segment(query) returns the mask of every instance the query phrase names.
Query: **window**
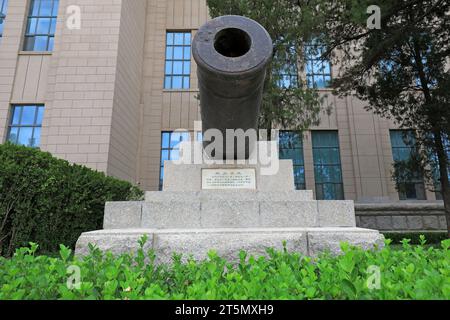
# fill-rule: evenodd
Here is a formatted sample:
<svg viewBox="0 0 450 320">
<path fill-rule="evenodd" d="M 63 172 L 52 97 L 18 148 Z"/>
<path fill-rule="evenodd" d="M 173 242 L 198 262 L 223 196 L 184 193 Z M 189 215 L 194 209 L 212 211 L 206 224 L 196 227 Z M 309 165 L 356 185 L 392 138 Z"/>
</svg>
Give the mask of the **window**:
<svg viewBox="0 0 450 320">
<path fill-rule="evenodd" d="M 280 68 L 275 68 L 275 75 L 277 82 L 278 87 L 287 89 L 297 87 L 299 86 L 297 56 L 295 47 L 291 47 L 289 52 L 278 52 L 277 57 L 281 62 L 285 61 Z"/>
<path fill-rule="evenodd" d="M 279 149 L 280 159 L 292 159 L 294 167 L 294 176 L 296 188 L 298 190 L 306 190 L 305 177 L 305 169 L 304 162 L 303 143 L 302 134 L 297 132 L 289 131 L 280 131 L 279 145 Z"/>
<path fill-rule="evenodd" d="M 166 53 L 165 72 L 164 89 L 190 89 L 191 57 L 191 32 L 167 32 L 166 41 Z"/>
<path fill-rule="evenodd" d="M 161 191 L 163 187 L 164 171 L 164 162 L 167 161 L 179 160 L 179 146 L 181 142 L 190 140 L 190 132 L 163 132 L 161 141 L 161 152 L 160 175 L 160 183 L 159 188 Z"/>
<path fill-rule="evenodd" d="M 40 141 L 41 129 L 44 111 L 44 106 L 30 106 L 13 106 L 11 120 L 9 128 L 8 141 L 15 144 L 31 147 L 40 147 Z"/>
<path fill-rule="evenodd" d="M 342 177 L 342 172 L 340 154 L 338 131 L 313 131 L 312 134 L 313 154 L 315 178 L 316 184 L 316 196 L 318 200 L 344 200 L 344 195 Z"/>
<path fill-rule="evenodd" d="M 283 66 L 283 67 L 278 74 L 279 80 L 278 78 L 277 83 L 278 87 L 287 89 L 290 88 L 295 88 L 299 86 L 298 75 L 298 69 L 296 63 L 291 63 L 293 64 L 287 64 Z"/>
<path fill-rule="evenodd" d="M 410 160 L 413 155 L 414 149 L 414 143 L 415 139 L 412 131 L 397 130 L 393 130 L 390 132 L 393 158 L 394 162 L 398 163 L 401 162 L 406 162 Z M 399 196 L 400 200 L 426 200 L 425 189 L 423 178 L 418 174 L 412 174 L 416 177 L 407 181 L 401 182 Z"/>
<path fill-rule="evenodd" d="M 56 28 L 57 15 L 59 4 L 59 0 L 33 0 L 31 1 L 26 31 L 24 45 L 24 51 L 52 51 L 54 43 L 54 36 Z"/>
<path fill-rule="evenodd" d="M 0 40 L 2 37 L 3 33 L 4 23 L 6 16 L 7 12 L 8 0 L 0 0 Z"/>
<path fill-rule="evenodd" d="M 328 87 L 331 81 L 331 65 L 330 61 L 321 59 L 321 57 L 325 51 L 325 47 L 317 43 L 317 41 L 313 41 L 305 46 L 305 52 L 306 74 L 307 84 L 309 88 L 314 88 L 319 89 Z"/>
</svg>

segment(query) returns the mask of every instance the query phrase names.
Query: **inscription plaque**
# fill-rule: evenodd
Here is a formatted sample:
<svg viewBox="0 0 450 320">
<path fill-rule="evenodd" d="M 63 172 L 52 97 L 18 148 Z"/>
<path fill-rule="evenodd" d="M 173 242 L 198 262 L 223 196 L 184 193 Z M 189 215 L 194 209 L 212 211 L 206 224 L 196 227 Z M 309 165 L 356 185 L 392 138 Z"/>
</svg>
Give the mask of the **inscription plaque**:
<svg viewBox="0 0 450 320">
<path fill-rule="evenodd" d="M 237 189 L 256 190 L 256 169 L 202 169 L 202 190 L 235 190 Z"/>
</svg>

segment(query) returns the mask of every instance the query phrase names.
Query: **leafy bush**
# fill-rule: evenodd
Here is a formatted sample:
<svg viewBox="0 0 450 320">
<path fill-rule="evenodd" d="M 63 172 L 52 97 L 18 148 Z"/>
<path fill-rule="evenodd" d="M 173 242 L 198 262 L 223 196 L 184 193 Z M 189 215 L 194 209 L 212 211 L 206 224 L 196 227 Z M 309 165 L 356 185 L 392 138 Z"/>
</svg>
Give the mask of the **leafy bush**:
<svg viewBox="0 0 450 320">
<path fill-rule="evenodd" d="M 108 177 L 103 174 L 78 165 L 72 165 L 65 161 L 54 158 L 49 153 L 45 153 L 38 150 L 9 144 L 0 145 L 0 255 L 10 256 L 16 249 L 27 244 L 31 241 L 40 243 L 42 249 L 46 252 L 57 252 L 61 243 L 72 248 L 82 232 L 101 229 L 104 212 L 105 201 L 120 201 L 142 196 L 142 192 L 128 183 Z"/>
<path fill-rule="evenodd" d="M 410 243 L 414 245 L 421 243 L 421 236 L 425 236 L 428 244 L 439 244 L 445 240 L 449 238 L 446 232 L 438 232 L 416 233 L 412 232 L 410 233 L 384 233 L 385 238 L 392 240 L 392 243 L 395 244 L 401 243 L 402 239 L 410 239 L 411 241 Z"/>
<path fill-rule="evenodd" d="M 390 248 L 388 240 L 385 249 L 374 251 L 365 251 L 342 244 L 344 254 L 338 257 L 325 254 L 313 259 L 294 254 L 269 250 L 269 258 L 248 257 L 243 251 L 240 255 L 240 263 L 232 265 L 211 252 L 208 259 L 202 262 L 188 261 L 183 263 L 180 256 L 175 256 L 172 266 L 156 266 L 153 252 L 144 253 L 145 238 L 136 254 L 127 254 L 117 257 L 92 248 L 90 255 L 81 260 L 71 257 L 71 250 L 61 245 L 60 258 L 50 258 L 46 256 L 35 256 L 37 245 L 32 244 L 30 248 L 19 249 L 11 260 L 0 258 L 0 299 L 165 299 L 188 300 L 195 299 L 325 299 L 450 299 L 450 239 L 442 242 L 441 248 L 424 248 L 424 239 L 419 247 L 411 246 L 407 240 L 403 241 L 403 250 L 397 251 Z M 78 268 L 81 273 L 80 282 L 67 281 Z M 380 276 L 379 288 L 371 278 L 378 267 Z"/>
</svg>

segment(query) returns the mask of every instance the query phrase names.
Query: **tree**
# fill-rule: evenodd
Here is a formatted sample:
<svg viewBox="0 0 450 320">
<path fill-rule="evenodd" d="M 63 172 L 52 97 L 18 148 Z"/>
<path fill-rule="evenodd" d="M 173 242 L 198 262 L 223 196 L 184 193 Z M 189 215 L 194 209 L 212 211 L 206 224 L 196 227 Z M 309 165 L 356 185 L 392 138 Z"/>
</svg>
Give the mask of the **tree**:
<svg viewBox="0 0 450 320">
<path fill-rule="evenodd" d="M 327 49 L 322 55 L 321 59 L 329 59 L 341 68 L 339 74 L 334 77 L 332 85 L 336 95 L 354 95 L 367 103 L 367 110 L 386 118 L 394 120 L 400 128 L 413 130 L 414 139 L 409 139 L 413 151 L 410 161 L 395 163 L 394 177 L 399 189 L 405 180 L 420 173 L 429 185 L 439 184 L 444 201 L 449 237 L 450 233 L 450 142 L 450 70 L 450 2 L 446 0 L 291 0 L 207 0 L 212 15 L 237 14 L 253 18 L 267 28 L 275 43 L 272 74 L 267 78 L 261 124 L 269 128 L 277 122 L 286 128 L 303 124 L 300 128 L 305 129 L 317 123 L 321 104 L 320 97 L 312 89 L 305 89 L 304 82 L 300 81 L 299 88 L 281 89 L 278 85 L 280 71 L 285 64 L 297 60 L 292 55 L 292 46 L 298 54 L 301 45 L 313 39 L 324 44 Z M 368 27 L 369 9 L 378 6 L 381 12 L 379 29 Z"/>
<path fill-rule="evenodd" d="M 449 71 L 450 55 L 450 2 L 445 0 L 407 0 L 391 1 L 340 0 L 327 3 L 314 2 L 321 7 L 316 13 L 321 25 L 316 25 L 328 50 L 323 56 L 339 61 L 340 75 L 332 81 L 336 93 L 342 95 L 354 94 L 362 100 L 367 102 L 367 110 L 394 121 L 401 128 L 413 130 L 415 139 L 409 139 L 415 150 L 410 160 L 396 163 L 394 175 L 398 188 L 407 179 L 421 173 L 429 185 L 440 184 L 445 207 L 449 236 L 450 238 L 450 187 L 449 182 L 450 170 L 450 75 Z M 381 9 L 381 29 L 371 29 L 367 27 L 368 7 L 375 4 Z M 339 51 L 339 55 L 332 54 Z"/>
<path fill-rule="evenodd" d="M 316 89 L 306 87 L 304 80 L 299 77 L 297 67 L 301 62 L 303 55 L 298 53 L 302 51 L 302 44 L 310 39 L 312 35 L 311 30 L 313 23 L 308 12 L 309 6 L 303 11 L 298 10 L 298 6 L 290 0 L 267 0 L 263 1 L 243 0 L 206 0 L 212 17 L 231 14 L 245 16 L 257 21 L 266 28 L 274 42 L 274 55 L 266 77 L 260 121 L 260 128 L 271 129 L 278 126 L 284 128 L 301 131 L 320 123 L 320 111 L 329 110 L 329 106 L 324 106 L 324 96 L 320 96 Z M 295 73 L 296 78 L 288 78 Z"/>
</svg>

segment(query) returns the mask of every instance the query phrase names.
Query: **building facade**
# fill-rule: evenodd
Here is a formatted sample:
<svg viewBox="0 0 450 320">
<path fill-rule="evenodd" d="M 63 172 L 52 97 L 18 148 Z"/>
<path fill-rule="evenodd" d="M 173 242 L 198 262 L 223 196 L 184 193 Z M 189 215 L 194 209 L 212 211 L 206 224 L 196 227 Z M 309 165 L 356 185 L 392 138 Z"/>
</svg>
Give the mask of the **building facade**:
<svg viewBox="0 0 450 320">
<path fill-rule="evenodd" d="M 206 0 L 0 0 L 1 19 L 0 30 L 0 144 L 6 141 L 40 148 L 56 156 L 140 185 L 144 190 L 159 190 L 164 171 L 164 160 L 176 159 L 178 152 L 175 140 L 180 141 L 194 135 L 194 121 L 200 120 L 195 62 L 192 58 L 191 45 L 193 37 L 200 26 L 208 20 Z M 398 192 L 391 177 L 394 160 L 405 158 L 409 151 L 402 138 L 403 134 L 394 124 L 365 110 L 364 103 L 354 97 L 340 98 L 332 95 L 326 84 L 337 71 L 337 67 L 317 60 L 313 53 L 306 58 L 307 64 L 299 68 L 298 72 L 304 72 L 309 84 L 317 87 L 333 107 L 331 113 L 323 112 L 321 125 L 301 135 L 287 131 L 282 132 L 280 144 L 281 157 L 293 159 L 297 188 L 313 190 L 319 199 L 345 199 L 366 202 L 409 200 L 438 200 L 440 195 L 426 189 L 420 178 L 409 182 L 403 192 Z M 295 81 L 289 73 L 281 85 L 290 85 Z M 77 5 L 80 9 L 81 27 L 76 27 Z M 186 133 L 172 133 L 183 127 Z"/>
</svg>

